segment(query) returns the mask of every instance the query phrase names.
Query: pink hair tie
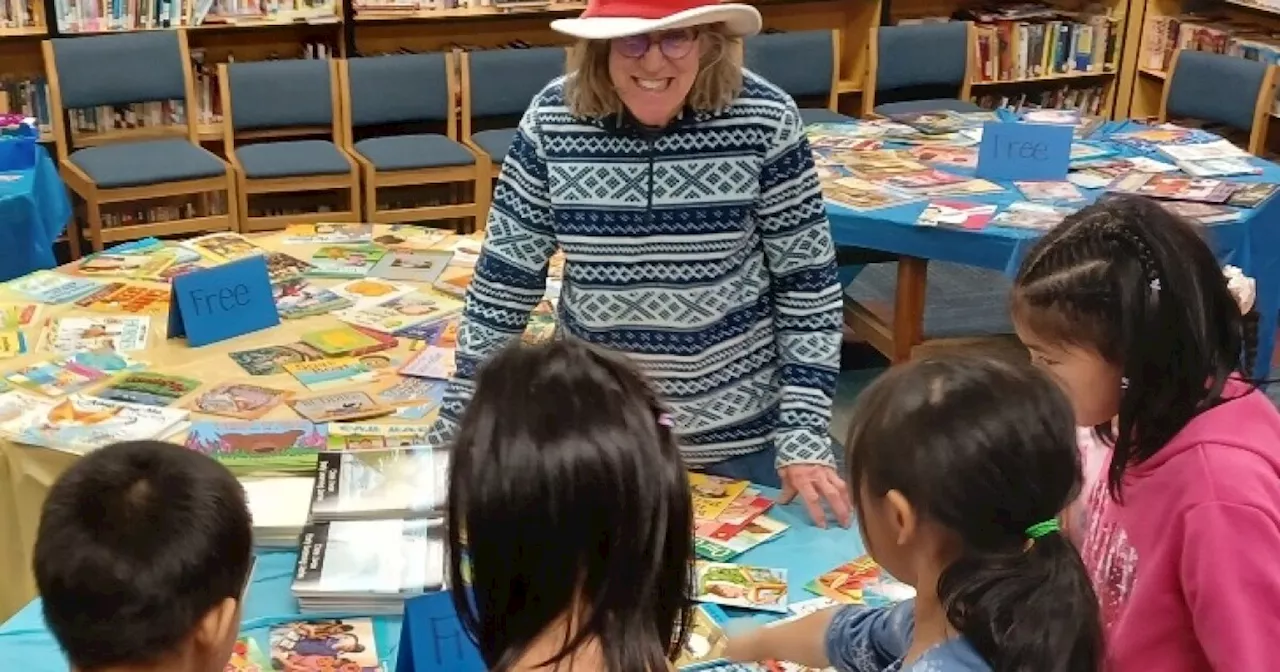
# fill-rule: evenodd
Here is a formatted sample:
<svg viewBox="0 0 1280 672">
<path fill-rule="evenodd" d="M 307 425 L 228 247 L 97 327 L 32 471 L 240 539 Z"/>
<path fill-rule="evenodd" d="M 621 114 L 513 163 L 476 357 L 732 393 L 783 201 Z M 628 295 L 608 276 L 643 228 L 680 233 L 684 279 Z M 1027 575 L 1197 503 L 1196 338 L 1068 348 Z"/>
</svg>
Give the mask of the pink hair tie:
<svg viewBox="0 0 1280 672">
<path fill-rule="evenodd" d="M 657 424 L 663 426 L 670 428 L 674 427 L 674 423 L 673 419 L 671 415 L 667 413 L 662 413 L 658 415 L 656 420 Z"/>
</svg>

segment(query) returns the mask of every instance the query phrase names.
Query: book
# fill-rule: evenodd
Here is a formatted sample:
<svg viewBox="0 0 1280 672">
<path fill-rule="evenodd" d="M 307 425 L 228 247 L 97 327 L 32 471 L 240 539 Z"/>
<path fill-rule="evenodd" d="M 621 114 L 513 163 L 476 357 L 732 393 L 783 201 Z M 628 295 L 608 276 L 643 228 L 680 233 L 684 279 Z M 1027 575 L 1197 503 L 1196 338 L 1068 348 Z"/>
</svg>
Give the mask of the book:
<svg viewBox="0 0 1280 672">
<path fill-rule="evenodd" d="M 915 159 L 922 162 L 963 168 L 976 169 L 977 165 L 978 153 L 976 149 L 972 147 L 934 146 L 919 146 L 909 150 L 910 155 Z"/>
<path fill-rule="evenodd" d="M 405 599 L 443 588 L 444 582 L 444 553 L 443 524 L 427 519 L 384 519 L 320 522 L 310 524 L 303 530 L 292 589 L 302 613 L 345 611 L 375 614 L 400 614 Z"/>
<path fill-rule="evenodd" d="M 373 424 L 369 423 L 346 423 L 336 422 L 329 425 L 328 449 L 334 451 L 426 447 L 428 427 L 421 425 Z"/>
<path fill-rule="evenodd" d="M 914 173 L 908 173 L 885 176 L 877 179 L 877 183 L 884 187 L 895 190 L 913 191 L 933 189 L 963 182 L 971 179 L 935 169 L 929 169 Z"/>
<path fill-rule="evenodd" d="M 398 371 L 400 375 L 445 380 L 452 378 L 456 370 L 455 355 L 455 349 L 435 346 L 426 346 L 404 365 Z"/>
<path fill-rule="evenodd" d="M 75 301 L 96 291 L 102 287 L 103 283 L 92 279 L 71 277 L 48 271 L 38 271 L 8 282 L 7 286 L 11 291 L 42 304 L 56 305 Z"/>
<path fill-rule="evenodd" d="M 682 672 L 694 672 L 726 663 L 723 657 L 728 643 L 725 629 L 729 616 L 715 604 L 697 604 L 693 609 L 685 640 L 678 656 L 674 662 L 675 668 Z"/>
<path fill-rule="evenodd" d="M 989 224 L 998 226 L 1042 230 L 1047 230 L 1052 228 L 1063 221 L 1066 216 L 1074 212 L 1073 208 L 1061 207 L 1047 204 L 1027 202 L 1023 201 L 1009 204 L 1006 209 L 996 214 Z"/>
<path fill-rule="evenodd" d="M 448 454 L 424 448 L 373 449 L 320 453 L 317 461 L 310 518 L 315 522 L 377 518 L 414 518 L 428 516 L 440 516 L 444 502 L 448 472 Z"/>
<path fill-rule="evenodd" d="M 413 405 L 418 406 L 426 404 L 438 406 L 442 401 L 447 385 L 446 381 L 414 377 L 399 377 L 392 384 L 376 392 L 375 396 L 381 401 L 388 404 L 399 406 Z"/>
<path fill-rule="evenodd" d="M 265 387 L 247 383 L 220 383 L 201 393 L 190 403 L 190 409 L 205 414 L 248 420 L 257 420 L 293 396 L 293 392 Z"/>
<path fill-rule="evenodd" d="M 273 285 L 273 296 L 278 312 L 283 319 L 295 319 L 324 314 L 352 306 L 352 301 L 335 293 L 329 289 L 315 285 L 303 279 L 292 279 Z"/>
<path fill-rule="evenodd" d="M 806 590 L 814 594 L 825 597 L 842 604 L 863 604 L 874 607 L 883 606 L 914 597 L 914 590 L 890 576 L 869 556 L 863 555 L 824 573 L 805 586 Z"/>
<path fill-rule="evenodd" d="M 169 407 L 183 397 L 195 391 L 202 384 L 200 380 L 188 377 L 154 372 L 139 371 L 128 373 L 116 379 L 106 387 L 97 391 L 94 395 L 100 398 L 158 407 Z"/>
<path fill-rule="evenodd" d="M 1272 196 L 1280 188 L 1280 184 L 1256 182 L 1235 183 L 1235 188 L 1227 202 L 1229 206 L 1248 208 L 1255 208 L 1259 206 Z"/>
<path fill-rule="evenodd" d="M 431 296 L 421 293 L 410 293 L 376 305 L 360 306 L 340 311 L 334 315 L 339 319 L 352 325 L 388 334 L 395 333 L 419 323 L 437 321 L 461 313 L 464 303 L 453 298 L 437 294 Z"/>
<path fill-rule="evenodd" d="M 426 250 L 439 249 L 440 245 L 454 235 L 449 231 L 408 224 L 399 224 L 383 225 L 375 225 L 372 242 L 392 249 L 411 250 Z"/>
<path fill-rule="evenodd" d="M 24 333 L 16 329 L 10 330 L 5 330 L 0 330 L 0 359 L 6 359 L 15 357 L 19 355 L 24 354 L 28 351 L 28 346 Z"/>
<path fill-rule="evenodd" d="M 299 340 L 328 356 L 346 355 L 351 356 L 359 353 L 370 352 L 372 348 L 380 348 L 381 342 L 369 334 L 358 330 L 348 325 L 341 326 L 304 333 Z"/>
<path fill-rule="evenodd" d="M 365 392 L 353 392 L 355 391 L 320 395 L 288 400 L 289 405 L 301 416 L 317 423 L 345 420 L 358 420 L 390 414 L 395 410 L 391 407 L 377 402 Z"/>
<path fill-rule="evenodd" d="M 1184 172 L 1195 177 L 1219 177 L 1263 174 L 1262 168 L 1251 163 L 1248 157 L 1228 157 L 1191 161 L 1178 161 L 1176 165 Z"/>
<path fill-rule="evenodd" d="M 282 243 L 288 245 L 317 244 L 325 245 L 365 243 L 372 241 L 374 228 L 372 224 L 352 223 L 317 223 L 313 224 L 289 224 L 283 232 Z"/>
<path fill-rule="evenodd" d="M 161 289 L 131 285 L 121 282 L 112 282 L 92 293 L 75 301 L 77 307 L 99 312 L 154 313 L 166 313 L 169 308 L 169 292 Z"/>
<path fill-rule="evenodd" d="M 1222 205 L 1214 204 L 1179 201 L 1166 201 L 1161 204 L 1170 212 L 1201 224 L 1212 224 L 1237 221 L 1241 218 L 1241 213 L 1233 208 Z"/>
<path fill-rule="evenodd" d="M 219 232 L 205 235 L 185 241 L 182 245 L 198 253 L 205 258 L 215 263 L 226 263 L 251 256 L 264 254 L 268 251 L 239 234 L 228 232 Z"/>
<path fill-rule="evenodd" d="M 306 274 L 320 277 L 363 278 L 386 253 L 386 248 L 369 244 L 359 244 L 346 246 L 326 245 L 314 252 L 310 260 L 312 267 Z"/>
<path fill-rule="evenodd" d="M 695 519 L 714 519 L 721 515 L 739 495 L 747 489 L 748 485 L 746 481 L 730 479 L 696 472 L 689 472 L 688 477 L 691 493 Z"/>
<path fill-rule="evenodd" d="M 787 570 L 721 563 L 699 560 L 695 562 L 694 600 L 747 609 L 786 613 L 787 591 Z"/>
<path fill-rule="evenodd" d="M 211 421 L 197 420 L 191 424 L 185 443 L 187 448 L 212 457 L 234 471 L 271 471 L 313 474 L 318 452 L 326 447 L 327 427 L 303 420 L 283 421 Z"/>
<path fill-rule="evenodd" d="M 1003 192 L 1004 188 L 998 184 L 984 179 L 975 178 L 960 181 L 916 189 L 915 193 L 928 196 L 973 196 Z"/>
<path fill-rule="evenodd" d="M 228 356 L 249 374 L 254 376 L 275 375 L 286 373 L 285 364 L 322 360 L 325 354 L 302 342 L 290 343 L 291 344 L 265 346 L 242 351 L 231 352 Z"/>
<path fill-rule="evenodd" d="M 766 515 L 760 515 L 733 531 L 732 535 L 723 538 L 695 536 L 694 550 L 698 557 L 715 562 L 727 562 L 759 545 L 778 537 L 790 526 Z"/>
<path fill-rule="evenodd" d="M 1218 139 L 1208 142 L 1189 144 L 1166 144 L 1157 146 L 1158 151 L 1178 163 L 1190 162 L 1192 163 L 1204 161 L 1226 159 L 1248 159 L 1250 155 L 1227 140 L 1223 139 Z"/>
<path fill-rule="evenodd" d="M 1068 181 L 1015 181 L 1014 184 L 1026 200 L 1034 202 L 1081 202 L 1085 200 L 1084 196 L 1075 185 Z"/>
<path fill-rule="evenodd" d="M 259 547 L 292 551 L 296 550 L 302 530 L 308 522 L 314 480 L 312 476 L 287 476 L 272 475 L 260 478 L 244 477 L 239 480 L 244 490 L 253 523 L 253 545 Z M 313 467 L 315 459 L 313 455 L 311 460 Z"/>
<path fill-rule="evenodd" d="M 311 270 L 312 264 L 280 252 L 268 252 L 264 256 L 267 267 L 269 280 L 272 284 L 299 277 Z"/>
<path fill-rule="evenodd" d="M 956 132 L 971 125 L 970 121 L 955 112 L 943 110 L 938 111 L 910 112 L 887 115 L 889 119 L 899 124 L 908 126 L 925 135 L 944 135 Z"/>
<path fill-rule="evenodd" d="M 894 207 L 918 200 L 919 196 L 895 192 L 870 181 L 857 178 L 841 178 L 830 182 L 822 184 L 822 192 L 825 199 L 833 203 L 858 211 L 866 211 Z"/>
<path fill-rule="evenodd" d="M 382 672 L 373 623 L 368 617 L 337 620 L 303 621 L 273 625 L 269 630 L 270 653 L 270 669 L 303 672 Z"/>
<path fill-rule="evenodd" d="M 83 390 L 106 379 L 107 374 L 97 369 L 66 359 L 54 359 L 28 364 L 7 374 L 4 379 L 9 385 L 36 392 L 48 397 L 57 398 Z"/>
<path fill-rule="evenodd" d="M 43 311 L 41 305 L 34 303 L 22 303 L 0 302 L 0 329 L 21 329 L 33 326 L 38 322 L 40 316 Z"/>
<path fill-rule="evenodd" d="M 1201 178 L 1135 173 L 1119 177 L 1107 187 L 1108 191 L 1138 195 L 1161 199 L 1191 201 L 1207 203 L 1225 203 L 1236 188 L 1235 183 L 1209 178 Z"/>
<path fill-rule="evenodd" d="M 119 352 L 134 352 L 146 349 L 150 330 L 150 316 L 127 316 L 103 315 L 99 316 L 71 316 L 56 318 L 48 322 L 42 337 L 42 348 L 62 354 L 96 350 L 113 350 Z"/>
<path fill-rule="evenodd" d="M 929 226 L 948 226 L 974 230 L 982 229 L 991 220 L 997 209 L 996 205 L 985 204 L 954 200 L 934 200 L 929 202 L 916 221 L 916 225 Z"/>
<path fill-rule="evenodd" d="M 453 254 L 447 251 L 419 251 L 391 250 L 370 270 L 370 276 L 393 280 L 410 281 L 431 285 L 451 261 Z"/>
<path fill-rule="evenodd" d="M 0 432 L 20 443 L 39 446 L 82 455 L 92 450 L 115 442 L 163 438 L 185 429 L 188 415 L 185 410 L 149 406 L 73 394 L 63 399 L 44 401 L 33 404 L 17 417 L 0 424 Z"/>
<path fill-rule="evenodd" d="M 329 389 L 341 385 L 367 383 L 376 379 L 376 373 L 366 365 L 353 357 L 339 357 L 328 359 L 286 363 L 281 366 L 309 390 L 318 390 Z"/>
<path fill-rule="evenodd" d="M 223 672 L 272 672 L 273 668 L 269 659 L 253 638 L 242 638 L 237 640 L 233 646 L 231 656 Z"/>
<path fill-rule="evenodd" d="M 334 293 L 350 300 L 357 307 L 381 304 L 415 291 L 415 286 L 410 284 L 394 282 L 378 278 L 363 278 L 346 282 L 330 288 Z"/>
</svg>

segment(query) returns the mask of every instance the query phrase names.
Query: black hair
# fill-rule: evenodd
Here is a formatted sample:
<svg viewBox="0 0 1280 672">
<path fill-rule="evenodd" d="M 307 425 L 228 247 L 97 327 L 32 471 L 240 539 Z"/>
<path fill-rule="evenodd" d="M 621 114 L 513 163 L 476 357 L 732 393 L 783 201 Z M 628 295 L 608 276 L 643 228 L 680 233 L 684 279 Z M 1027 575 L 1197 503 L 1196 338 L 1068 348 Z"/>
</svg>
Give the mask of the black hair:
<svg viewBox="0 0 1280 672">
<path fill-rule="evenodd" d="M 243 488 L 231 473 L 213 459 L 180 446 L 157 441 L 136 441 L 113 444 L 83 456 L 54 483 L 43 506 L 34 552 L 33 568 L 47 624 L 73 666 L 81 670 L 154 662 L 174 652 L 213 608 L 226 598 L 241 599 L 252 561 L 252 525 Z"/>
<path fill-rule="evenodd" d="M 1257 350 L 1257 314 L 1243 317 L 1216 258 L 1194 225 L 1147 198 L 1114 194 L 1071 215 L 1042 238 L 1023 261 L 1013 287 L 1012 308 L 1015 319 L 1039 338 L 1090 348 L 1122 371 L 1127 386 L 1121 397 L 1116 429 L 1109 420 L 1093 430 L 1114 449 L 1106 478 L 1110 495 L 1119 502 L 1125 469 L 1152 457 L 1196 416 L 1222 402 L 1225 384 L 1234 373 L 1247 382 Z"/>
<path fill-rule="evenodd" d="M 1058 531 L 1030 541 L 1027 528 L 1054 519 L 1080 491 L 1082 479 L 1072 408 L 1057 384 L 1027 363 L 1006 362 L 991 358 L 952 357 L 920 360 L 892 368 L 859 396 L 847 441 L 849 485 L 860 510 L 863 492 L 876 498 L 897 490 L 916 510 L 921 518 L 950 531 L 957 541 L 957 556 L 940 575 L 937 592 L 950 624 L 987 660 L 995 672 L 1093 672 L 1099 669 L 1104 651 L 1098 604 L 1085 568 L 1072 543 Z"/>
<path fill-rule="evenodd" d="M 544 663 L 549 666 L 570 658 L 589 640 L 595 639 L 608 672 L 664 672 L 679 653 L 689 627 L 693 521 L 687 474 L 667 415 L 652 389 L 626 360 L 577 340 L 567 339 L 538 345 L 515 343 L 493 357 L 479 372 L 475 390 L 453 444 L 447 514 L 453 599 L 462 623 L 475 640 L 489 671 L 505 672 L 518 662 L 538 636 L 565 617 L 575 620 L 558 653 Z M 462 589 L 467 559 L 472 597 Z"/>
</svg>

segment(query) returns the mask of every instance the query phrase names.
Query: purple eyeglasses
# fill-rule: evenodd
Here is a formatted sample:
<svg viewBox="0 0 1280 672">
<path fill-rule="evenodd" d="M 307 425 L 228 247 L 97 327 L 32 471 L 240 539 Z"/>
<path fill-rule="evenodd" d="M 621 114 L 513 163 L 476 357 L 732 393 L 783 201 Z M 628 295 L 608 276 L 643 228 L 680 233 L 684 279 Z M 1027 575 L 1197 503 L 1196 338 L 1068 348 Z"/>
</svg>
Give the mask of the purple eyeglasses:
<svg viewBox="0 0 1280 672">
<path fill-rule="evenodd" d="M 655 43 L 667 59 L 680 59 L 689 54 L 696 40 L 696 31 L 692 29 L 677 29 L 654 34 L 645 34 L 613 39 L 611 43 L 613 48 L 618 54 L 628 58 L 638 59 L 646 55 Z"/>
</svg>

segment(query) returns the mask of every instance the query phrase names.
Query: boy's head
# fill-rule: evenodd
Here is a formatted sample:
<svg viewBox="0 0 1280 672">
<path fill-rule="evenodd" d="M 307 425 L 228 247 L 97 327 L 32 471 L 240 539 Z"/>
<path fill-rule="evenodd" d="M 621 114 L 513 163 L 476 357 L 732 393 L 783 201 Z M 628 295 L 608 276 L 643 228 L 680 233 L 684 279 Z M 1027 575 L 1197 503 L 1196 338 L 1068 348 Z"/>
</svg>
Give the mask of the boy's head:
<svg viewBox="0 0 1280 672">
<path fill-rule="evenodd" d="M 241 597 L 252 560 L 251 519 L 240 483 L 222 466 L 207 456 L 156 440 L 112 444 L 82 458 L 55 483 L 43 507 L 34 554 L 34 571 L 48 625 L 74 667 L 83 671 L 121 665 L 162 665 L 176 655 L 196 662 L 195 672 L 223 670 L 239 629 Z"/>
</svg>

